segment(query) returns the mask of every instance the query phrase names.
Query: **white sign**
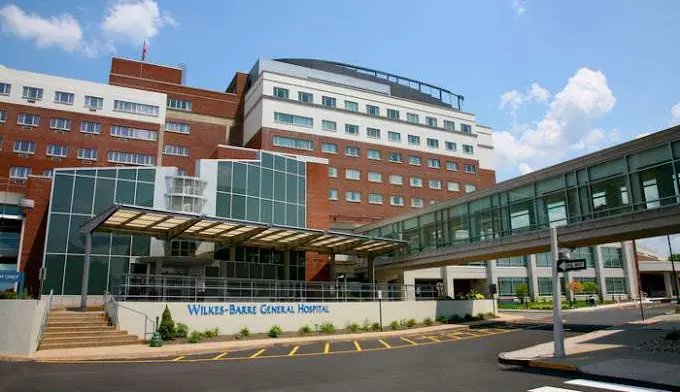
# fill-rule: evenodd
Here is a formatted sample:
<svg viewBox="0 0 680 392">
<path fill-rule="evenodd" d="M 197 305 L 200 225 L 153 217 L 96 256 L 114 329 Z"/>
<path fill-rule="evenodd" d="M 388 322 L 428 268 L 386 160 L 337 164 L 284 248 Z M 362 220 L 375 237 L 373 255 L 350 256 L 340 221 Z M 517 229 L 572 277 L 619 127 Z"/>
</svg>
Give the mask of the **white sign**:
<svg viewBox="0 0 680 392">
<path fill-rule="evenodd" d="M 382 298 L 382 290 L 378 290 L 377 293 L 377 298 L 381 300 L 382 300 L 383 296 Z"/>
</svg>

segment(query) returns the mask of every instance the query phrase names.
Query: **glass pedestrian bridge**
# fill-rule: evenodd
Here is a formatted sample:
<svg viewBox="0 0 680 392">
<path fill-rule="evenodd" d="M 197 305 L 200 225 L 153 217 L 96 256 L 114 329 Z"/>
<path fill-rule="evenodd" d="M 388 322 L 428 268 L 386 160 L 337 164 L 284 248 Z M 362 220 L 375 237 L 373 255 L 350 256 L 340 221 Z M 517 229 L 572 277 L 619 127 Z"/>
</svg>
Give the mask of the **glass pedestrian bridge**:
<svg viewBox="0 0 680 392">
<path fill-rule="evenodd" d="M 680 125 L 632 141 L 578 158 L 471 193 L 459 198 L 361 227 L 355 230 L 365 235 L 403 240 L 409 245 L 375 261 L 376 267 L 384 269 L 414 269 L 459 264 L 547 251 L 549 247 L 549 227 L 557 226 L 561 246 L 584 246 L 680 232 L 680 188 L 679 184 L 680 160 Z"/>
</svg>

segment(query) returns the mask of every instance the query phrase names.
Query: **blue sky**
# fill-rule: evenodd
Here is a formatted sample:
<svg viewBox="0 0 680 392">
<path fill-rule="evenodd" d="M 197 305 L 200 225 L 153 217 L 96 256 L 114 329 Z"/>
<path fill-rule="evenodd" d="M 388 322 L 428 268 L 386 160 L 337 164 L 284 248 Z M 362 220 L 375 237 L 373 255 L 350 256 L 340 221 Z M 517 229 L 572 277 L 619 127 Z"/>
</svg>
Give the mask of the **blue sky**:
<svg viewBox="0 0 680 392">
<path fill-rule="evenodd" d="M 437 84 L 465 96 L 464 110 L 477 114 L 478 122 L 496 129 L 496 167 L 499 181 L 664 128 L 680 120 L 680 33 L 675 20 L 680 13 L 680 1 L 576 0 L 562 2 L 530 0 L 423 1 L 289 1 L 205 0 L 195 1 L 153 0 L 61 1 L 18 0 L 0 3 L 0 47 L 5 55 L 0 62 L 9 67 L 97 81 L 106 82 L 111 55 L 139 58 L 143 39 L 149 39 L 148 61 L 169 65 L 188 64 L 188 84 L 211 89 L 224 90 L 235 71 L 247 72 L 258 58 L 301 57 L 328 59 L 371 67 Z"/>
</svg>

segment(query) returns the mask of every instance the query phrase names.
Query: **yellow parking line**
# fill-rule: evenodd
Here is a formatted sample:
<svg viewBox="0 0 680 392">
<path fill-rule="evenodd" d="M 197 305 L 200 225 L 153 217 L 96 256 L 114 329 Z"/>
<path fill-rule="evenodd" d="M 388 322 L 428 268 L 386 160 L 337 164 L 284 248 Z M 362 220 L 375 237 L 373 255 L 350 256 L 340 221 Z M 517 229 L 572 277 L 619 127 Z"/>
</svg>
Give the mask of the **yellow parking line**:
<svg viewBox="0 0 680 392">
<path fill-rule="evenodd" d="M 425 338 L 427 338 L 433 341 L 434 342 L 440 342 L 442 341 L 434 337 L 430 336 L 425 336 Z"/>
<path fill-rule="evenodd" d="M 266 349 L 262 349 L 258 351 L 250 356 L 250 358 L 256 358 L 262 354 Z"/>
<path fill-rule="evenodd" d="M 412 345 L 417 345 L 419 344 L 414 341 L 407 338 L 401 337 L 400 338 L 401 340 L 409 343 Z"/>
<path fill-rule="evenodd" d="M 354 345 L 356 349 L 356 351 L 362 351 L 362 347 L 360 345 L 358 341 L 354 341 Z"/>
<path fill-rule="evenodd" d="M 184 358 L 186 357 L 184 356 L 180 356 L 171 360 L 174 361 L 179 361 L 183 359 Z"/>
<path fill-rule="evenodd" d="M 454 340 L 458 340 L 462 338 L 456 334 L 448 334 L 450 335 L 445 335 L 447 336 L 453 339 Z"/>
<path fill-rule="evenodd" d="M 324 354 L 328 354 L 330 351 L 330 343 L 326 342 L 324 348 Z"/>
<path fill-rule="evenodd" d="M 227 352 L 224 352 L 220 354 L 213 358 L 213 360 L 218 360 L 222 358 L 228 354 Z"/>
<path fill-rule="evenodd" d="M 392 348 L 391 347 L 388 343 L 381 339 L 378 339 L 378 340 L 384 347 L 390 349 L 388 348 Z"/>
<path fill-rule="evenodd" d="M 288 356 L 294 356 L 296 352 L 297 352 L 300 347 L 301 346 L 295 346 L 288 354 Z"/>
</svg>

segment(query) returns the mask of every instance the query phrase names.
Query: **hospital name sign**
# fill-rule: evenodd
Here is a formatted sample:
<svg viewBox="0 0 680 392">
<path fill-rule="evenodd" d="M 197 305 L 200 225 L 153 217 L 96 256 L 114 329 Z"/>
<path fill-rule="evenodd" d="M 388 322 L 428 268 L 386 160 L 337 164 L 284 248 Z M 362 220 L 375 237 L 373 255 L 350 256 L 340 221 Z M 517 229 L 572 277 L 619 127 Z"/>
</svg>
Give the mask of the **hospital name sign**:
<svg viewBox="0 0 680 392">
<path fill-rule="evenodd" d="M 290 305 L 269 304 L 265 303 L 258 305 L 247 305 L 237 304 L 215 305 L 191 304 L 187 304 L 188 312 L 190 316 L 213 316 L 236 315 L 253 315 L 292 314 L 325 314 L 330 313 L 328 305 L 308 305 L 304 304 Z"/>
</svg>

